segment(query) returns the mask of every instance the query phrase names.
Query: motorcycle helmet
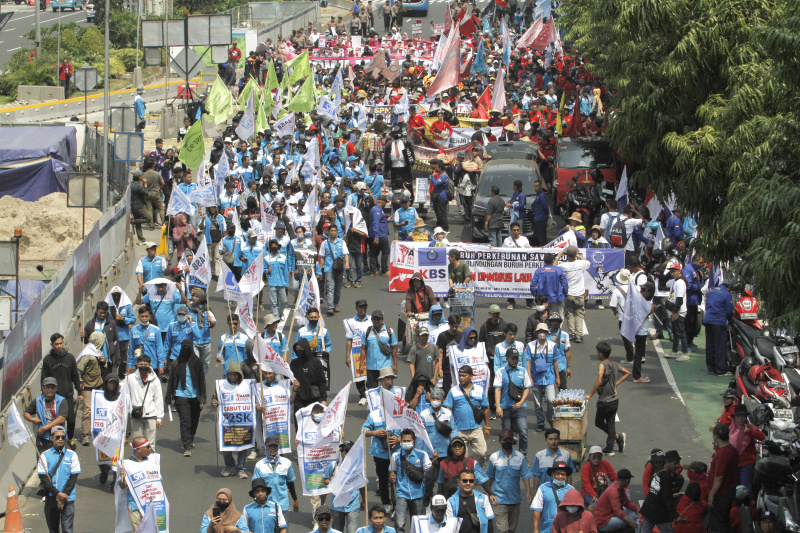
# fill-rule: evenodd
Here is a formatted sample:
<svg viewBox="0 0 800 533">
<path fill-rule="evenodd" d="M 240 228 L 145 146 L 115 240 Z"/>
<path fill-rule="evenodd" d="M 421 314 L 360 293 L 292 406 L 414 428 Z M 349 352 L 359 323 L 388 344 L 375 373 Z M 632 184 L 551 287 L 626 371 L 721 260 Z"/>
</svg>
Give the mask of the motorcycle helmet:
<svg viewBox="0 0 800 533">
<path fill-rule="evenodd" d="M 759 427 L 762 427 L 766 425 L 774 419 L 774 414 L 771 407 L 767 404 L 761 404 L 756 406 L 751 416 L 751 419 L 754 424 Z"/>
<path fill-rule="evenodd" d="M 599 169 L 594 169 L 591 173 L 592 178 L 594 182 L 598 184 L 602 183 L 604 179 L 602 173 Z"/>
<path fill-rule="evenodd" d="M 548 322 L 557 321 L 560 323 L 562 322 L 562 318 L 559 313 L 555 312 L 553 312 L 548 316 L 547 320 Z"/>
<path fill-rule="evenodd" d="M 748 375 L 752 367 L 756 365 L 755 358 L 751 355 L 749 355 L 744 358 L 740 364 L 740 375 Z"/>
<path fill-rule="evenodd" d="M 667 237 L 661 240 L 661 249 L 663 250 L 665 254 L 673 251 L 675 246 L 674 241 L 670 238 Z"/>
</svg>

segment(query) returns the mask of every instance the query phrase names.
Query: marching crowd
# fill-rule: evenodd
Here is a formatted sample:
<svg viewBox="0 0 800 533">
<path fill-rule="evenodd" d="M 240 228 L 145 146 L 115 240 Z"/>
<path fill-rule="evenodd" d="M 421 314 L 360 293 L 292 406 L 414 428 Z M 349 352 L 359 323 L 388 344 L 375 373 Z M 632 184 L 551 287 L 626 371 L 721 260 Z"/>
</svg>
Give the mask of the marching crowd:
<svg viewBox="0 0 800 533">
<path fill-rule="evenodd" d="M 609 89 L 585 69 L 579 55 L 563 53 L 559 40 L 540 46 L 507 47 L 499 20 L 507 13 L 513 45 L 532 21 L 533 6 L 499 3 L 499 11 L 487 12 L 454 3 L 450 23 L 457 31 L 470 21 L 474 31 L 462 36 L 461 82 L 441 92 L 426 93 L 440 73 L 411 51 L 397 73 L 370 71 L 360 63 L 345 73 L 340 95 L 329 93 L 339 74 L 317 65 L 313 75 L 323 94 L 341 99 L 336 118 L 314 111 L 297 114 L 292 132 L 280 138 L 271 126 L 239 139 L 241 115 L 213 142 L 209 175 L 181 163 L 178 148 L 165 149 L 162 138 L 132 177 L 131 207 L 136 236 L 147 253 L 137 264 L 135 298 L 114 286 L 81 332 L 86 345 L 76 358 L 64 349 L 64 337 L 55 332 L 42 369 L 42 393 L 23 415 L 35 427 L 46 519 L 51 531 L 72 531 L 77 477 L 83 473 L 74 447 L 96 445 L 105 425 L 94 414 L 123 405 L 126 433 L 117 458 L 97 450 L 100 484 L 111 483 L 134 530 L 156 506 L 141 491 L 163 494 L 160 469 L 169 452 L 154 453 L 166 410 L 177 413 L 183 455 L 191 458 L 202 411 L 208 404 L 230 423 L 230 393 L 248 395 L 250 420 L 222 427 L 217 447 L 224 459 L 223 477 L 251 478 L 250 502 L 238 511 L 231 491 L 223 488 L 201 520 L 200 532 L 286 532 L 286 513 L 299 508 L 299 492 L 309 496 L 316 529 L 323 533 L 516 532 L 522 504 L 533 509 L 533 533 L 609 531 L 733 531 L 740 507 L 752 505 L 749 445 L 763 437 L 734 411 L 712 430 L 717 451 L 709 466 L 695 461 L 684 471 L 678 451 L 654 449 L 641 482 L 645 497 L 641 507 L 630 499 L 631 470 L 615 469 L 603 457 L 626 451 L 626 434 L 615 429 L 622 382 L 649 383 L 642 371 L 647 338 L 670 337 L 675 361 L 687 361 L 699 333 L 698 308 L 704 297 L 708 372 L 726 376 L 725 347 L 719 333 L 732 314 L 727 283 L 715 287 L 702 257 L 684 261 L 681 251 L 692 232 L 692 217 L 677 210 L 658 220 L 640 214 L 644 207 L 606 201 L 606 213 L 588 232 L 581 217 L 570 217 L 561 234 L 571 231 L 574 239 L 533 273 L 523 341 L 519 326 L 502 318 L 500 305 L 492 304 L 486 322 L 464 327 L 457 315 L 445 316 L 449 298 L 437 297 L 419 274 L 409 279 L 404 316 L 394 329 L 368 292 L 356 302 L 354 316 L 343 320 L 347 338 L 333 340 L 322 319 L 339 315 L 343 288 L 361 289 L 364 276 L 388 276 L 392 241 L 426 241 L 446 247 L 452 199 L 467 225 L 480 171 L 490 158 L 484 144 L 500 139 L 536 142 L 543 179 L 529 192 L 516 183 L 513 197 L 492 202 L 486 218 L 492 244 L 515 249 L 546 245 L 551 214 L 547 196 L 554 186 L 549 162 L 557 135 L 600 135 L 609 116 Z M 572 346 L 584 342 L 586 248 L 624 248 L 626 259 L 607 303 L 619 323 L 626 358 L 612 362 L 609 343 L 596 344 L 597 374 L 583 401 L 597 400 L 595 425 L 608 436 L 602 446 L 590 446 L 585 460 L 561 446 L 552 403 L 572 379 Z M 350 46 L 348 28 L 333 19 L 328 27 L 301 29 L 275 46 L 269 41 L 248 54 L 249 73 L 268 84 L 270 66 L 282 82 L 286 62 L 327 34 L 340 46 Z M 362 430 L 370 445 L 340 439 L 340 428 L 324 429 L 337 406 L 327 392 L 341 354 L 357 381 L 358 404 L 369 411 Z M 373 458 L 380 502 L 367 507 L 364 487 L 327 497 L 354 449 Z M 302 449 L 333 449 L 314 491 L 294 471 L 303 463 Z M 229 288 L 254 283 L 249 305 L 210 307 L 212 280 Z M 413 185 L 414 145 L 437 148 L 423 202 Z M 370 35 L 372 7 L 355 3 L 352 27 L 364 36 L 366 63 L 383 43 Z M 421 425 L 389 429 L 383 393 L 400 398 Z M 448 252 L 449 287 L 471 284 L 471 271 L 456 249 Z M 462 118 L 473 119 L 470 140 L 450 158 L 444 145 Z M 398 2 L 383 12 L 386 28 L 402 24 L 403 6 Z M 408 386 L 397 385 L 399 357 L 406 355 L 412 379 Z M 163 224 L 161 243 L 145 241 L 142 224 Z M 482 354 L 483 364 L 454 367 L 453 360 L 463 354 Z M 654 219 L 667 236 L 661 243 L 644 233 Z M 488 89 L 502 87 L 506 104 L 496 110 Z M 289 405 L 278 429 L 270 421 L 278 403 Z M 207 111 L 202 99 L 180 135 Z M 210 202 L 195 195 L 210 182 L 217 188 Z M 371 115 L 365 106 L 392 105 L 392 113 Z M 770 513 L 759 518 L 764 532 L 776 530 Z M 254 307 L 268 311 L 262 322 L 250 324 Z M 626 320 L 633 299 L 645 310 Z M 207 265 L 206 280 L 194 276 L 198 262 Z M 286 334 L 299 303 L 304 315 Z M 490 449 L 492 429 L 499 434 L 500 449 Z M 76 410 L 82 406 L 81 429 L 76 430 Z M 542 440 L 529 439 L 529 421 Z M 427 208 L 433 210 L 434 229 L 428 228 Z M 288 440 L 290 422 L 296 428 L 294 442 Z M 215 346 L 213 330 L 225 330 Z M 234 45 L 231 62 L 243 55 Z"/>
</svg>

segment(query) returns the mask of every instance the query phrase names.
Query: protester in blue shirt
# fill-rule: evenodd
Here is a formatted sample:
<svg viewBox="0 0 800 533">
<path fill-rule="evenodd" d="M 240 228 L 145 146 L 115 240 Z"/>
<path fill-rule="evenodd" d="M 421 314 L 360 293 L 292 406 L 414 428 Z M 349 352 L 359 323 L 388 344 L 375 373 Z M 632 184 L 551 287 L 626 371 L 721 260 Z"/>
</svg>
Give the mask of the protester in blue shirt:
<svg viewBox="0 0 800 533">
<path fill-rule="evenodd" d="M 550 533 L 554 519 L 559 510 L 559 503 L 564 497 L 567 491 L 574 488 L 567 481 L 567 477 L 573 473 L 573 467 L 566 463 L 559 461 L 547 469 L 547 474 L 550 479 L 539 486 L 530 507 L 533 511 L 533 533 Z"/>
<path fill-rule="evenodd" d="M 120 287 L 114 285 L 105 300 L 110 306 L 109 312 L 117 327 L 119 361 L 115 361 L 119 366 L 118 376 L 122 377 L 126 374 L 128 347 L 130 336 L 130 327 L 136 323 L 136 315 L 133 310 L 132 304 L 129 298 Z M 109 366 L 109 371 L 113 370 Z"/>
<path fill-rule="evenodd" d="M 248 528 L 246 517 L 239 512 L 233 504 L 233 496 L 231 491 L 226 488 L 218 489 L 216 496 L 215 504 L 205 512 L 199 531 L 202 533 L 210 533 L 210 531 L 231 531 L 237 530 L 241 532 L 246 531 L 253 531 Z M 209 527 L 213 525 L 214 527 L 210 530 Z"/>
<path fill-rule="evenodd" d="M 243 508 L 242 514 L 246 521 L 247 525 L 249 531 L 255 533 L 286 533 L 287 525 L 281 509 L 274 501 L 267 501 L 271 491 L 264 478 L 257 478 L 253 477 L 251 484 L 251 489 L 248 494 L 255 500 Z"/>
<path fill-rule="evenodd" d="M 700 332 L 697 316 L 699 307 L 703 299 L 702 288 L 705 282 L 704 275 L 705 270 L 703 258 L 696 253 L 687 265 L 685 265 L 682 272 L 687 284 L 685 328 L 688 342 L 688 351 L 691 352 L 695 351 L 697 347 L 693 342 L 695 338 Z"/>
<path fill-rule="evenodd" d="M 274 349 L 277 353 L 283 355 L 287 349 L 287 341 L 285 336 L 276 330 L 281 319 L 269 312 L 264 319 L 265 329 L 261 336 L 265 340 L 267 345 Z"/>
<path fill-rule="evenodd" d="M 526 494 L 526 502 L 532 501 L 532 495 L 529 480 L 532 476 L 529 471 L 528 463 L 524 454 L 513 449 L 514 440 L 513 433 L 510 429 L 504 429 L 500 435 L 501 450 L 492 454 L 489 459 L 486 474 L 493 482 L 492 487 L 495 498 L 494 507 L 498 531 L 516 531 L 521 501 L 520 480 L 524 483 Z"/>
<path fill-rule="evenodd" d="M 307 341 L 313 353 L 327 352 L 330 353 L 332 349 L 332 342 L 328 330 L 319 323 L 320 316 L 318 308 L 309 308 L 306 315 L 308 323 L 299 329 L 294 344 L 298 343 L 302 339 Z M 297 358 L 293 351 L 292 356 L 292 360 Z"/>
<path fill-rule="evenodd" d="M 727 333 L 726 327 L 733 314 L 733 303 L 732 296 L 728 289 L 730 283 L 725 279 L 721 285 L 712 289 L 707 294 L 704 321 L 706 340 L 706 363 L 708 372 L 723 375 L 729 374 L 727 367 Z"/>
<path fill-rule="evenodd" d="M 202 289 L 198 288 L 193 288 L 192 293 L 191 300 L 188 305 L 189 316 L 189 320 L 196 329 L 194 339 L 194 345 L 200 359 L 203 363 L 204 369 L 204 373 L 207 375 L 212 356 L 211 344 L 212 340 L 210 329 L 214 328 L 216 324 L 216 318 L 213 312 L 208 308 L 206 292 Z"/>
<path fill-rule="evenodd" d="M 448 500 L 447 504 L 446 517 L 450 518 L 454 517 L 458 517 L 462 505 L 468 506 L 465 510 L 471 514 L 473 504 L 479 523 L 474 525 L 467 531 L 474 532 L 478 526 L 480 533 L 488 533 L 490 530 L 490 523 L 495 517 L 489 496 L 474 491 L 476 480 L 476 474 L 474 470 L 466 469 L 459 473 L 459 488 Z M 490 531 L 495 531 L 493 526 Z"/>
<path fill-rule="evenodd" d="M 542 484 L 553 479 L 548 469 L 558 462 L 563 462 L 574 471 L 575 467 L 574 463 L 568 450 L 560 448 L 560 431 L 551 427 L 544 430 L 544 438 L 546 443 L 546 447 L 535 454 L 531 467 L 531 474 L 534 479 L 534 491 Z"/>
<path fill-rule="evenodd" d="M 445 391 L 439 387 L 433 387 L 430 392 L 431 400 L 430 407 L 424 410 L 420 413 L 420 417 L 425 424 L 429 439 L 434 448 L 432 451 L 425 445 L 423 449 L 432 455 L 435 454 L 443 458 L 447 455 L 447 451 L 451 440 L 457 433 L 452 426 L 452 412 L 450 409 L 443 407 L 443 402 L 446 397 Z"/>
<path fill-rule="evenodd" d="M 503 430 L 511 431 L 513 427 L 519 435 L 520 453 L 527 454 L 528 439 L 526 401 L 532 387 L 530 377 L 524 366 L 518 366 L 520 355 L 516 347 L 511 347 L 505 353 L 507 364 L 495 374 L 494 385 L 495 403 L 497 411 L 497 415 L 501 418 Z"/>
<path fill-rule="evenodd" d="M 325 277 L 325 288 L 326 292 L 325 296 L 328 307 L 327 316 L 333 316 L 335 312 L 340 310 L 338 306 L 342 290 L 344 271 L 349 269 L 349 251 L 344 240 L 339 237 L 337 227 L 338 226 L 332 225 L 328 229 L 328 239 L 323 241 L 320 247 L 319 255 L 323 261 L 322 269 Z M 338 266 L 344 267 L 338 270 Z"/>
<path fill-rule="evenodd" d="M 176 320 L 168 325 L 166 329 L 166 337 L 164 343 L 164 354 L 165 366 L 168 366 L 172 360 L 176 359 L 181 351 L 181 344 L 184 339 L 195 340 L 194 329 L 194 325 L 188 321 L 188 309 L 183 305 L 179 305 L 176 311 Z"/>
<path fill-rule="evenodd" d="M 446 165 L 444 161 L 436 159 L 433 163 L 435 167 L 434 172 L 431 176 L 433 186 L 432 201 L 436 219 L 436 226 L 440 227 L 447 231 L 449 230 L 448 213 L 449 201 L 447 197 L 447 189 L 449 181 L 449 177 L 445 172 Z"/>
<path fill-rule="evenodd" d="M 200 413 L 206 401 L 206 393 L 205 376 L 201 360 L 195 355 L 193 340 L 186 338 L 181 343 L 178 357 L 171 363 L 167 391 L 165 395 L 165 403 L 171 404 L 177 411 L 180 423 L 180 431 L 184 457 L 191 457 L 194 446 L 194 439 L 199 423 Z"/>
<path fill-rule="evenodd" d="M 522 190 L 523 184 L 521 180 L 515 180 L 513 186 L 514 191 L 509 202 L 506 203 L 506 207 L 510 209 L 510 222 L 514 222 L 520 220 L 524 220 L 526 216 L 526 197 Z"/>
<path fill-rule="evenodd" d="M 221 336 L 217 352 L 216 360 L 219 364 L 224 362 L 223 369 L 223 375 L 227 373 L 227 367 L 230 362 L 234 361 L 241 365 L 247 358 L 246 344 L 249 338 L 243 333 L 238 330 L 240 320 L 238 314 L 234 314 L 228 316 L 229 332 Z"/>
<path fill-rule="evenodd" d="M 530 284 L 530 292 L 535 297 L 541 295 L 547 296 L 550 311 L 561 313 L 563 308 L 563 303 L 568 293 L 568 281 L 564 272 L 559 266 L 553 265 L 555 258 L 555 254 L 546 254 L 544 257 L 544 265 L 535 271 Z"/>
<path fill-rule="evenodd" d="M 386 516 L 389 512 L 385 504 L 382 508 L 380 504 L 372 504 L 368 510 L 369 526 L 359 528 L 356 533 L 396 533 L 395 529 L 385 525 Z"/>
<path fill-rule="evenodd" d="M 169 292 L 167 283 L 161 283 L 156 285 L 156 294 L 151 298 L 149 292 L 141 298 L 141 302 L 149 305 L 155 320 L 155 325 L 161 330 L 162 342 L 165 340 L 168 325 L 176 320 L 176 309 L 178 305 L 187 303 L 185 296 L 173 285 L 172 295 L 168 295 Z"/>
<path fill-rule="evenodd" d="M 409 516 L 423 515 L 426 507 L 423 503 L 425 475 L 431 467 L 431 460 L 425 451 L 415 449 L 416 436 L 413 430 L 407 428 L 402 430 L 400 440 L 400 450 L 392 454 L 390 461 L 391 474 L 389 478 L 396 488 L 395 523 L 398 533 L 405 533 L 405 527 Z"/>
<path fill-rule="evenodd" d="M 370 262 L 370 268 L 375 274 L 388 275 L 390 246 L 389 239 L 388 220 L 385 214 L 384 209 L 388 202 L 388 198 L 384 195 L 380 195 L 376 197 L 376 205 L 370 209 L 369 216 Z M 378 270 L 378 256 L 381 255 L 381 261 L 380 270 Z"/>
<path fill-rule="evenodd" d="M 267 275 L 267 280 L 272 314 L 276 317 L 283 317 L 283 313 L 287 306 L 287 289 L 289 281 L 289 275 L 288 260 L 286 256 L 280 252 L 280 243 L 275 239 L 270 239 L 269 244 L 269 253 L 265 258 L 263 267 L 264 271 Z"/>
<path fill-rule="evenodd" d="M 391 507 L 389 487 L 390 453 L 399 449 L 400 439 L 400 430 L 387 431 L 385 422 L 380 410 L 370 412 L 362 428 L 365 432 L 365 436 L 372 439 L 369 453 L 373 458 L 378 479 L 379 495 L 382 503 L 388 511 Z"/>
<path fill-rule="evenodd" d="M 524 356 L 533 384 L 533 398 L 536 410 L 538 431 L 544 430 L 545 419 L 549 422 L 552 428 L 553 412 L 553 401 L 555 397 L 555 387 L 560 384 L 559 366 L 556 360 L 556 354 L 555 343 L 546 339 L 550 328 L 544 323 L 540 323 L 536 327 L 534 340 L 527 344 L 524 350 Z"/>
<path fill-rule="evenodd" d="M 79 458 L 76 453 L 66 447 L 67 439 L 66 429 L 62 426 L 56 426 L 51 429 L 51 436 L 53 447 L 43 452 L 37 466 L 41 487 L 46 490 L 44 512 L 47 525 L 50 531 L 58 531 L 71 532 L 74 520 L 76 491 L 75 486 L 79 475 L 81 471 Z"/>
<path fill-rule="evenodd" d="M 377 198 L 381 195 L 384 179 L 382 175 L 376 173 L 377 165 L 373 162 L 369 164 L 369 172 L 365 178 L 365 183 L 368 187 L 373 196 L 373 197 Z"/>
<path fill-rule="evenodd" d="M 50 433 L 52 429 L 65 423 L 68 415 L 68 402 L 65 402 L 65 398 L 57 394 L 57 380 L 53 377 L 47 377 L 42 380 L 41 388 L 42 394 L 27 405 L 23 414 L 26 421 L 35 425 L 36 433 L 36 447 L 41 452 L 53 446 Z"/>
<path fill-rule="evenodd" d="M 334 531 L 338 531 L 344 533 L 355 533 L 360 522 L 360 511 L 363 507 L 364 496 L 365 488 L 355 490 L 351 491 L 351 496 L 349 502 L 343 506 L 332 505 L 331 512 L 332 523 L 330 524 Z M 323 482 L 327 486 L 334 477 L 338 469 L 338 466 L 342 464 L 353 445 L 353 441 L 346 441 L 339 444 L 340 458 L 338 463 L 331 462 L 328 466 L 323 476 Z M 320 507 L 315 514 L 319 522 L 320 515 L 319 511 Z"/>
<path fill-rule="evenodd" d="M 464 365 L 459 368 L 458 373 L 459 384 L 451 388 L 443 405 L 454 412 L 454 428 L 465 441 L 470 448 L 470 456 L 474 458 L 483 466 L 485 462 L 487 453 L 486 440 L 489 436 L 489 403 L 483 388 L 472 383 L 473 371 L 470 365 Z M 470 333 L 476 333 L 472 327 L 466 327 L 461 339 L 464 341 Z M 479 421 L 478 414 L 482 415 Z M 480 430 L 483 424 L 483 431 Z"/>
<path fill-rule="evenodd" d="M 145 243 L 147 256 L 140 259 L 136 267 L 135 272 L 140 290 L 144 288 L 144 284 L 150 280 L 162 277 L 167 268 L 167 261 L 162 257 L 156 255 L 157 244 L 150 242 Z"/>
<path fill-rule="evenodd" d="M 372 325 L 365 329 L 361 341 L 361 358 L 366 361 L 367 377 L 367 388 L 371 389 L 377 386 L 381 370 L 385 367 L 391 367 L 393 375 L 397 373 L 397 337 L 394 331 L 384 325 L 384 313 L 379 310 L 373 310 L 371 317 Z"/>
<path fill-rule="evenodd" d="M 147 306 L 139 307 L 138 312 L 140 323 L 132 328 L 130 332 L 130 339 L 128 353 L 128 369 L 134 369 L 137 365 L 135 352 L 138 345 L 143 347 L 142 354 L 150 357 L 153 368 L 156 368 L 160 374 L 163 374 L 165 366 L 162 338 L 159 328 L 149 323 L 151 316 L 150 310 Z"/>
<path fill-rule="evenodd" d="M 401 201 L 402 208 L 395 210 L 393 220 L 394 226 L 398 233 L 398 240 L 406 240 L 408 236 L 412 231 L 417 217 L 416 209 L 411 206 L 411 194 L 406 195 L 406 191 L 404 191 Z"/>
<path fill-rule="evenodd" d="M 550 210 L 546 194 L 543 188 L 541 180 L 534 183 L 535 198 L 533 205 L 533 217 L 535 242 L 530 243 L 534 246 L 543 247 L 547 242 L 546 234 L 547 224 L 550 217 Z"/>
<path fill-rule="evenodd" d="M 239 256 L 242 243 L 241 239 L 235 235 L 236 227 L 232 224 L 227 224 L 226 234 L 221 241 L 221 252 L 224 261 L 224 255 L 230 253 L 233 259 L 231 263 L 226 263 L 238 281 L 241 276 L 241 268 L 236 265 L 236 260 Z"/>
<path fill-rule="evenodd" d="M 247 238 L 241 241 L 238 251 L 234 254 L 235 258 L 234 265 L 240 268 L 242 276 L 246 272 L 248 268 L 259 256 L 264 254 L 264 249 L 262 244 L 257 240 L 258 234 L 256 230 L 251 228 L 247 232 Z"/>
<path fill-rule="evenodd" d="M 553 342 L 555 346 L 555 362 L 557 363 L 559 371 L 559 390 L 563 390 L 567 388 L 567 381 L 571 376 L 571 347 L 569 334 L 561 329 L 562 319 L 561 314 L 554 312 L 548 313 L 547 322 L 550 329 L 545 339 Z"/>
</svg>

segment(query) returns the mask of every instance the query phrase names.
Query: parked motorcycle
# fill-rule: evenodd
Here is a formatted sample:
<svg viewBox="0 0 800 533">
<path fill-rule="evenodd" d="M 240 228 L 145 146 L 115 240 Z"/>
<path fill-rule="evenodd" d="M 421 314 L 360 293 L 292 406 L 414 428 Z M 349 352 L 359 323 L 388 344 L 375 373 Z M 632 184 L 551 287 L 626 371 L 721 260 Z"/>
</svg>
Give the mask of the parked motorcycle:
<svg viewBox="0 0 800 533">
<path fill-rule="evenodd" d="M 584 186 L 577 183 L 579 176 L 574 176 L 570 185 L 570 190 L 567 192 L 565 202 L 561 209 L 561 214 L 564 219 L 565 223 L 568 223 L 568 217 L 576 211 L 580 212 L 583 224 L 586 228 L 590 227 L 591 213 L 591 199 L 588 191 Z"/>
<path fill-rule="evenodd" d="M 752 354 L 743 359 L 736 370 L 735 377 L 736 389 L 742 399 L 751 398 L 763 404 L 771 404 L 777 416 L 793 420 L 794 416 L 790 408 L 791 393 L 790 386 L 786 381 L 784 375 L 769 363 L 760 364 Z"/>
</svg>

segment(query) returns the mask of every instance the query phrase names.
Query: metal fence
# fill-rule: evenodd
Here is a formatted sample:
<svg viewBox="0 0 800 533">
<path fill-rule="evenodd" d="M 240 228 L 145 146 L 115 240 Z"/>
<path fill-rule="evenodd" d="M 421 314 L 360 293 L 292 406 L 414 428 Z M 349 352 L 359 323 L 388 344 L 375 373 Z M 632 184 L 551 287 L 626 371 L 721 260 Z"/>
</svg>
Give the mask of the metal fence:
<svg viewBox="0 0 800 533">
<path fill-rule="evenodd" d="M 123 195 L 128 185 L 129 179 L 129 166 L 127 162 L 114 160 L 114 148 L 113 137 L 108 142 L 109 163 L 108 192 L 110 199 L 109 205 L 117 202 Z M 103 173 L 103 142 L 106 136 L 97 126 L 88 128 L 85 139 L 85 151 L 81 154 L 82 161 L 81 168 L 89 171 Z"/>
<path fill-rule="evenodd" d="M 297 19 L 299 15 L 304 17 L 304 22 L 315 22 L 319 17 L 319 4 L 315 2 L 283 1 L 281 2 L 261 2 L 251 3 L 228 10 L 224 12 L 232 15 L 232 28 L 245 28 L 249 27 L 258 28 L 275 24 L 287 19 L 292 20 Z"/>
</svg>

